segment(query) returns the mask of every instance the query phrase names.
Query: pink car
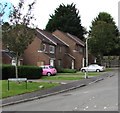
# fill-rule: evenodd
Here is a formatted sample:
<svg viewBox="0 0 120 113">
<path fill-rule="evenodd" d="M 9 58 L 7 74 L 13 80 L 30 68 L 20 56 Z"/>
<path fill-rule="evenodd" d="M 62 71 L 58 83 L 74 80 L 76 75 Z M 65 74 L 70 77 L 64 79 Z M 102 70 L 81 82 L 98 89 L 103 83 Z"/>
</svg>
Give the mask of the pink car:
<svg viewBox="0 0 120 113">
<path fill-rule="evenodd" d="M 53 66 L 49 65 L 43 65 L 45 66 L 40 66 L 43 70 L 42 75 L 46 75 L 49 76 L 54 75 L 58 72 L 57 71 Z"/>
</svg>

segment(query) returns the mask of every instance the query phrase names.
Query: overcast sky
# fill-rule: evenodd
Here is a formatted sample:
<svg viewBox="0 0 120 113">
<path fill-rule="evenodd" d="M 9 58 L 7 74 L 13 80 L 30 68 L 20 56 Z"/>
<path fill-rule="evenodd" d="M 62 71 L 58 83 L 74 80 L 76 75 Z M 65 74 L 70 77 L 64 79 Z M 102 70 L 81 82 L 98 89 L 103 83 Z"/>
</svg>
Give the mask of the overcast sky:
<svg viewBox="0 0 120 113">
<path fill-rule="evenodd" d="M 35 5 L 34 12 L 34 13 L 36 20 L 34 23 L 36 25 L 41 29 L 44 29 L 50 17 L 49 15 L 52 14 L 54 14 L 54 10 L 59 7 L 59 5 L 63 3 L 64 4 L 66 5 L 69 4 L 73 3 L 76 4 L 76 8 L 79 10 L 79 14 L 81 18 L 81 22 L 82 26 L 83 26 L 89 30 L 89 26 L 91 26 L 91 23 L 94 18 L 100 13 L 98 12 L 105 12 L 109 13 L 113 17 L 115 21 L 117 26 L 118 26 L 118 3 L 120 0 L 37 0 Z M 2 1 L 6 1 L 10 2 L 15 5 L 17 5 L 19 0 L 0 0 L 0 2 Z M 27 3 L 30 3 L 34 0 L 24 0 L 26 4 Z"/>
</svg>

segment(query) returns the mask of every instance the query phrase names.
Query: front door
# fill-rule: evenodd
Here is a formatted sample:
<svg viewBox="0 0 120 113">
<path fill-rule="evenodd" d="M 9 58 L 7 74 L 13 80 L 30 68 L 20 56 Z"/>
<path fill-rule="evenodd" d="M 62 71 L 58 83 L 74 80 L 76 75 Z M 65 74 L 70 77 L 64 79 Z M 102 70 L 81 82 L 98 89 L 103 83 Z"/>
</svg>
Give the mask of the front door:
<svg viewBox="0 0 120 113">
<path fill-rule="evenodd" d="M 50 65 L 53 66 L 54 66 L 54 60 L 52 58 L 50 61 Z"/>
<path fill-rule="evenodd" d="M 72 69 L 74 69 L 74 60 L 72 60 Z"/>
<path fill-rule="evenodd" d="M 86 66 L 85 65 L 85 59 L 83 57 L 82 62 L 82 67 Z"/>
</svg>

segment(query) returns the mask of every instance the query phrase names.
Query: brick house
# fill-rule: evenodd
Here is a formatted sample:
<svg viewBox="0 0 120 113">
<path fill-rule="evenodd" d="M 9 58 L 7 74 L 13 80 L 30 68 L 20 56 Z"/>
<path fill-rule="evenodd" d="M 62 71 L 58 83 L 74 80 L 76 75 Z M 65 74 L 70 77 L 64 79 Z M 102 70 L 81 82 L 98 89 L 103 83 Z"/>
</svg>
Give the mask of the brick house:
<svg viewBox="0 0 120 113">
<path fill-rule="evenodd" d="M 69 47 L 67 55 L 70 57 L 71 57 L 71 61 L 68 60 L 67 63 L 71 63 L 71 67 L 69 68 L 75 69 L 73 68 L 78 69 L 80 69 L 84 64 L 84 51 L 85 43 L 75 36 L 68 33 L 65 33 L 59 30 L 57 30 L 53 32 L 54 35 L 58 37 L 69 45 Z"/>
<path fill-rule="evenodd" d="M 13 54 L 13 52 L 11 52 L 7 49 L 4 47 L 2 43 L 0 43 L 0 56 L 2 56 L 0 60 L 0 64 L 5 64 L 16 65 L 15 58 Z M 24 59 L 20 59 L 18 63 L 18 65 L 22 65 L 22 60 Z"/>
<path fill-rule="evenodd" d="M 36 65 L 34 66 L 49 65 L 47 64 L 51 65 L 56 66 L 54 67 L 60 66 L 64 68 L 79 69 L 84 66 L 85 62 L 84 61 L 84 53 L 85 43 L 75 36 L 68 33 L 65 33 L 59 30 L 54 31 L 53 33 L 49 33 L 49 32 L 38 29 L 36 29 L 37 33 L 37 34 L 33 41 L 27 48 L 24 52 L 24 53 L 21 60 L 20 59 L 19 65 L 23 64 L 24 65 Z M 4 49 L 1 48 L 2 58 L 3 63 L 6 64 L 10 64 L 14 65 L 15 60 L 14 59 L 14 58 L 9 52 Z M 93 57 L 89 59 L 91 60 Z"/>
<path fill-rule="evenodd" d="M 39 29 L 37 29 L 37 35 L 34 40 L 28 47 L 24 52 L 23 59 L 24 65 L 37 65 L 35 66 L 47 65 L 49 64 L 55 66 L 55 67 L 57 66 L 66 67 L 65 64 L 66 63 L 65 60 L 67 51 L 69 47 L 70 46 L 53 34 Z"/>
</svg>

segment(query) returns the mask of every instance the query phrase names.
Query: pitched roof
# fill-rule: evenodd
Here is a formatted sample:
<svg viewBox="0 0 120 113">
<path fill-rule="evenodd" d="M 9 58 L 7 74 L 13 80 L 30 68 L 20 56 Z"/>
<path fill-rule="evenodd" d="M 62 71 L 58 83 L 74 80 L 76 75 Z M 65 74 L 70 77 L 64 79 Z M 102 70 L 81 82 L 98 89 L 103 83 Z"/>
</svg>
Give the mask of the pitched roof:
<svg viewBox="0 0 120 113">
<path fill-rule="evenodd" d="M 66 33 L 62 31 L 58 30 L 55 30 L 61 32 L 63 34 L 68 37 L 74 41 L 79 45 L 83 46 L 84 48 L 85 44 L 85 43 L 77 37 L 69 33 Z"/>
<path fill-rule="evenodd" d="M 42 30 L 38 29 L 37 30 L 37 37 L 41 39 L 42 41 L 50 44 L 57 45 L 57 43 L 52 40 L 44 34 Z"/>
<path fill-rule="evenodd" d="M 44 41 L 48 41 L 48 40 L 54 44 L 55 45 L 59 45 L 57 44 L 63 45 L 68 47 L 70 45 L 67 44 L 63 41 L 53 34 L 49 32 L 42 30 L 38 29 L 38 31 L 43 37 L 47 39 L 47 40 Z"/>
<path fill-rule="evenodd" d="M 84 47 L 85 43 L 77 37 L 68 33 L 66 33 L 67 35 L 68 36 L 72 39 L 78 44 L 79 44 Z"/>
<path fill-rule="evenodd" d="M 64 53 L 67 55 L 71 58 L 75 60 L 75 57 L 72 55 L 68 53 Z"/>
</svg>

